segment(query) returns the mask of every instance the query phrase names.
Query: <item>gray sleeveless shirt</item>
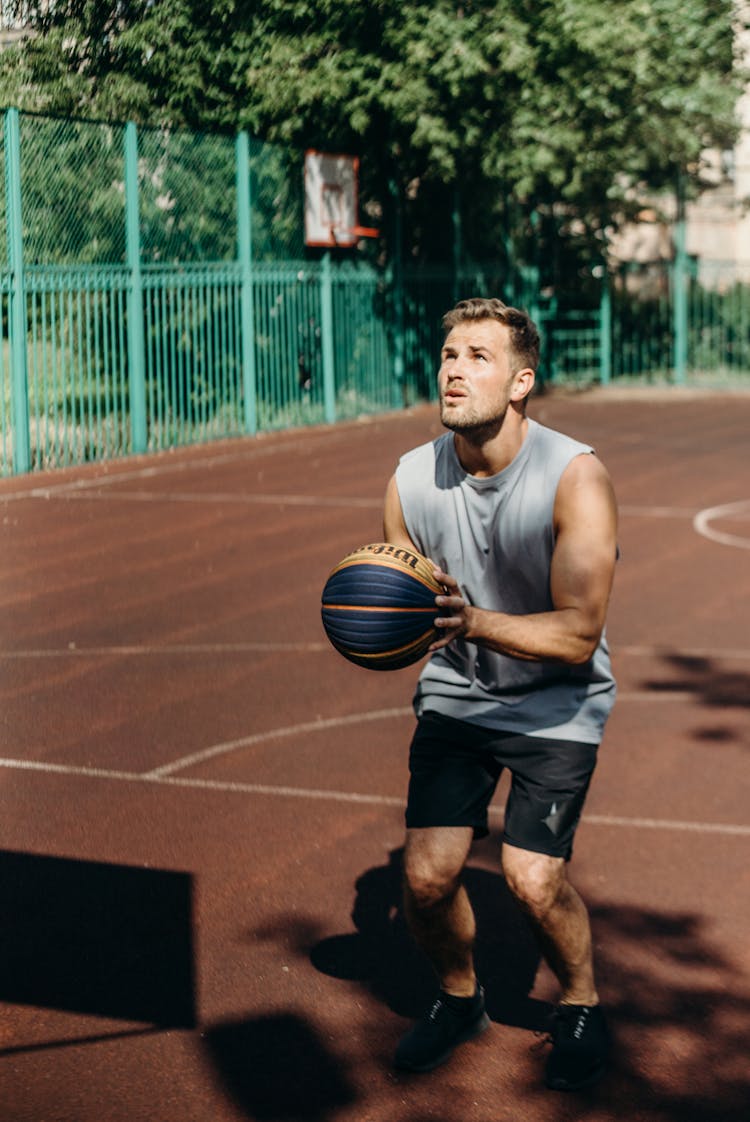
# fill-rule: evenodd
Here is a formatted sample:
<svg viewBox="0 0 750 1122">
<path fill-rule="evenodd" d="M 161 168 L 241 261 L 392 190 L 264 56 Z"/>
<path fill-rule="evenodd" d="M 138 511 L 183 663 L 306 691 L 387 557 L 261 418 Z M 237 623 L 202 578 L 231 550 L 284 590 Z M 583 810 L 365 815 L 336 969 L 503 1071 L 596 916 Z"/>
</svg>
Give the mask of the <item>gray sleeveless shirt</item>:
<svg viewBox="0 0 750 1122">
<path fill-rule="evenodd" d="M 551 611 L 550 564 L 554 543 L 553 510 L 559 479 L 572 459 L 593 449 L 529 419 L 526 438 L 512 463 L 496 476 L 481 478 L 465 473 L 457 457 L 451 432 L 402 456 L 397 468 L 396 480 L 406 526 L 414 545 L 456 579 L 468 604 L 517 615 Z M 502 731 L 598 744 L 615 698 L 615 688 L 605 636 L 588 664 L 572 665 L 515 659 L 458 639 L 430 657 L 420 676 L 414 701 L 417 714 L 433 711 Z"/>
</svg>

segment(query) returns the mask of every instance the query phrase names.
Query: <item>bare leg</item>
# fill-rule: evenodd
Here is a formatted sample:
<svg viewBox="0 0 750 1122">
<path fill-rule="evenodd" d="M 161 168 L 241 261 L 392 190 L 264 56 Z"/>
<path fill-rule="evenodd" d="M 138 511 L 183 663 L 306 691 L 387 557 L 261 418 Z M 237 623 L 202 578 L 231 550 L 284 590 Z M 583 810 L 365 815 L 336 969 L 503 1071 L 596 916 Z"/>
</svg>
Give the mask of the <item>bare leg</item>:
<svg viewBox="0 0 750 1122">
<path fill-rule="evenodd" d="M 408 830 L 404 858 L 404 896 L 406 917 L 414 939 L 432 963 L 444 991 L 458 997 L 472 997 L 476 989 L 473 955 L 475 920 L 467 894 L 460 882 L 460 876 L 468 856 L 473 836 L 472 828 L 461 827 L 437 827 Z"/>
<path fill-rule="evenodd" d="M 399 1040 L 394 1059 L 396 1068 L 422 1072 L 429 1071 L 447 1059 L 457 1046 L 479 1035 L 489 1026 L 482 991 L 477 987 L 473 961 L 475 922 L 469 899 L 459 880 L 470 849 L 473 833 L 471 828 L 440 827 L 408 830 L 404 861 L 404 895 L 407 920 L 416 942 L 430 960 L 439 978 L 442 991 L 426 1014 Z"/>
<path fill-rule="evenodd" d="M 530 852 L 505 844 L 503 848 L 503 869 L 509 888 L 529 917 L 536 931 L 544 955 L 560 983 L 562 1003 L 591 1006 L 599 1003 L 594 978 L 591 933 L 588 913 L 579 895 L 568 881 L 563 859 Z"/>
</svg>

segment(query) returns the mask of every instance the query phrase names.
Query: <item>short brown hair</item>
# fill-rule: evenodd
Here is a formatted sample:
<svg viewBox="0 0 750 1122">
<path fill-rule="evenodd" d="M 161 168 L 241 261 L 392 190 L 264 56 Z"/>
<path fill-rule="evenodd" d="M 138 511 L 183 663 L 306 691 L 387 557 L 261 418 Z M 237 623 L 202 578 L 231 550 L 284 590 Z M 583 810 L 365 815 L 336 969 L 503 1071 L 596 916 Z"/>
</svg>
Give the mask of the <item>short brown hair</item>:
<svg viewBox="0 0 750 1122">
<path fill-rule="evenodd" d="M 526 312 L 507 305 L 497 298 L 472 297 L 458 302 L 455 306 L 443 316 L 442 324 L 446 335 L 456 326 L 467 322 L 490 319 L 495 320 L 508 327 L 510 336 L 510 347 L 514 357 L 520 363 L 519 368 L 529 367 L 536 372 L 539 363 L 540 349 L 540 337 L 536 326 Z"/>
</svg>

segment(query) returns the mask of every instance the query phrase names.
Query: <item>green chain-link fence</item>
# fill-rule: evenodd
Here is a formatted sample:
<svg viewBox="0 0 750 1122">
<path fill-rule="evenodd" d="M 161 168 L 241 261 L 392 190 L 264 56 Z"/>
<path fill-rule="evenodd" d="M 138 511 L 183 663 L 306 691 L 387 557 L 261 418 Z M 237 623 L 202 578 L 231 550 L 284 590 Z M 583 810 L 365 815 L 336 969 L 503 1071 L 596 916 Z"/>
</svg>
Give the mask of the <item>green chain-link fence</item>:
<svg viewBox="0 0 750 1122">
<path fill-rule="evenodd" d="M 632 270 L 601 279 L 599 302 L 584 308 L 562 293 L 539 293 L 535 270 L 510 266 L 415 267 L 392 255 L 388 268 L 377 268 L 356 253 L 336 259 L 304 250 L 302 155 L 253 141 L 243 134 L 232 137 L 39 117 L 8 109 L 4 115 L 0 162 L 5 190 L 0 192 L 0 474 L 85 462 L 273 428 L 333 421 L 433 397 L 441 314 L 460 296 L 492 293 L 528 308 L 543 328 L 544 380 L 580 384 L 611 379 L 718 382 L 750 376 L 750 289 L 720 268 L 712 278 L 681 259 L 645 273 Z"/>
</svg>

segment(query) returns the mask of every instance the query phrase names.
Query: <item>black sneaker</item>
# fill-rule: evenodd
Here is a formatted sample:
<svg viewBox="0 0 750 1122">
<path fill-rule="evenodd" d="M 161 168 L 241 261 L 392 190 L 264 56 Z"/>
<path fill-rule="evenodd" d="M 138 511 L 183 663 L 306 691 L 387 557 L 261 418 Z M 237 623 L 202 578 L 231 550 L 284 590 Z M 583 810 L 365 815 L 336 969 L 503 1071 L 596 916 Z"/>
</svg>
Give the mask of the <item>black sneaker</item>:
<svg viewBox="0 0 750 1122">
<path fill-rule="evenodd" d="M 483 991 L 479 986 L 474 998 L 468 1000 L 464 1009 L 456 1009 L 460 999 L 452 998 L 441 991 L 428 1014 L 416 1023 L 413 1027 L 400 1041 L 395 1054 L 395 1066 L 400 1069 L 416 1072 L 427 1072 L 447 1060 L 456 1046 L 477 1036 L 489 1026 L 489 1019 L 485 1011 Z"/>
<path fill-rule="evenodd" d="M 561 1004 L 553 1015 L 550 1036 L 553 1047 L 545 1067 L 545 1083 L 549 1089 L 575 1091 L 589 1086 L 598 1080 L 604 1072 L 610 1048 L 610 1037 L 603 1012 L 599 1005 L 589 1006 Z"/>
</svg>

